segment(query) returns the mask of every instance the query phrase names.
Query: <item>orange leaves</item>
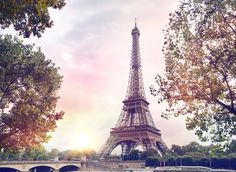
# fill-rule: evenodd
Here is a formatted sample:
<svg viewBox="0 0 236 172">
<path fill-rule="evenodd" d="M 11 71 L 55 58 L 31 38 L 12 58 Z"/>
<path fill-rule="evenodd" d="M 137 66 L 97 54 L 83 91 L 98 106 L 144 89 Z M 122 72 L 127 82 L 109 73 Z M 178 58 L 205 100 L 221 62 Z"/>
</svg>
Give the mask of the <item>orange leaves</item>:
<svg viewBox="0 0 236 172">
<path fill-rule="evenodd" d="M 184 115 L 190 116 L 186 122 L 188 129 L 197 129 L 197 133 L 200 138 L 204 140 L 207 138 L 216 141 L 224 141 L 231 136 L 236 134 L 236 118 L 233 117 L 236 116 L 236 88 L 235 84 L 236 80 L 236 67 L 235 63 L 236 59 L 236 21 L 235 4 L 225 0 L 203 1 L 194 1 L 186 0 L 180 4 L 180 8 L 171 16 L 169 26 L 166 31 L 165 40 L 163 50 L 165 57 L 166 69 L 165 78 L 159 77 L 156 79 L 159 87 L 156 91 L 156 95 L 160 96 L 159 100 L 166 100 L 170 108 L 166 112 L 166 116 L 171 115 L 175 116 Z"/>
<path fill-rule="evenodd" d="M 3 113 L 0 114 L 0 148 L 11 148 L 22 149 L 37 145 L 48 140 L 49 137 L 47 133 L 53 131 L 56 127 L 56 122 L 62 118 L 65 112 L 55 112 L 56 105 L 58 98 L 56 94 L 62 82 L 62 76 L 59 75 L 58 70 L 51 61 L 47 61 L 41 51 L 34 52 L 32 46 L 24 45 L 16 38 L 12 39 L 9 35 L 4 38 L 0 39 L 0 47 L 5 47 L 10 51 L 2 51 L 0 58 L 0 62 L 4 61 L 5 66 L 0 65 L 3 72 L 0 73 L 1 82 L 0 83 L 0 106 Z"/>
</svg>

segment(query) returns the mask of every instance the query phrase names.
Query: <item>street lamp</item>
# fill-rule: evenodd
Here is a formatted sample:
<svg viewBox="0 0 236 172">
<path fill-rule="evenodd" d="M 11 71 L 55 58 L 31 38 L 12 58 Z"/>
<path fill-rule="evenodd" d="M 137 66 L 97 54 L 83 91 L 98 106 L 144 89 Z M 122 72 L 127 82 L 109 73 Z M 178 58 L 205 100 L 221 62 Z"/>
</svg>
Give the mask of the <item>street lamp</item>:
<svg viewBox="0 0 236 172">
<path fill-rule="evenodd" d="M 211 155 L 212 151 L 210 149 L 209 151 L 209 167 L 212 168 Z"/>
</svg>

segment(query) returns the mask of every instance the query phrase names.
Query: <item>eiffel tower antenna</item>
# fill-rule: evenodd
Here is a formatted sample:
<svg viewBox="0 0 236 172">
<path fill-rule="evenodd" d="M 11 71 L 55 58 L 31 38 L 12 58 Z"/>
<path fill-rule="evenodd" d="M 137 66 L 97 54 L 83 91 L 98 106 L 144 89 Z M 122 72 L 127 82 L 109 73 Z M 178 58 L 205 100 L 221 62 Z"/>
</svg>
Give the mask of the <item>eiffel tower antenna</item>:
<svg viewBox="0 0 236 172">
<path fill-rule="evenodd" d="M 111 131 L 109 137 L 105 143 L 99 151 L 100 157 L 103 158 L 107 158 L 112 151 L 118 146 L 120 145 L 122 150 L 121 155 L 123 159 L 136 147 L 141 145 L 144 151 L 153 149 L 158 151 L 161 154 L 165 152 L 168 149 L 161 136 L 161 130 L 157 129 L 153 120 L 148 106 L 149 104 L 146 99 L 144 88 L 142 72 L 140 52 L 139 44 L 139 40 L 140 32 L 137 26 L 136 19 L 135 17 L 135 27 L 131 33 L 133 39 L 132 42 L 132 47 L 130 65 L 130 69 L 128 85 L 126 96 L 123 102 L 123 107 L 121 113 L 117 122 L 115 126 Z"/>
<path fill-rule="evenodd" d="M 135 16 L 135 29 L 137 26 L 137 18 Z"/>
</svg>

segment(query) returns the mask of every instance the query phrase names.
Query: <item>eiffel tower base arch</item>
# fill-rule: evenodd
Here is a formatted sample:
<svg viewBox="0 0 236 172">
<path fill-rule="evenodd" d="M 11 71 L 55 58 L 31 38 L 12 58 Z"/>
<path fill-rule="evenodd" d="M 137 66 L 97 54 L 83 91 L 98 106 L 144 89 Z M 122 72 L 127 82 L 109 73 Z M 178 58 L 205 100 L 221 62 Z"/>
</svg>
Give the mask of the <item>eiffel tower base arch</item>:
<svg viewBox="0 0 236 172">
<path fill-rule="evenodd" d="M 121 156 L 122 160 L 125 156 L 128 156 L 131 152 L 133 150 L 138 146 L 140 145 L 143 149 L 144 151 L 151 150 L 156 150 L 161 156 L 167 149 L 167 147 L 163 140 L 162 141 L 161 135 L 159 130 L 151 127 L 149 126 L 144 127 L 136 126 L 138 127 L 118 128 L 113 128 L 111 132 L 109 137 L 103 146 L 100 151 L 100 158 L 107 158 L 116 147 L 120 145 L 121 147 Z"/>
</svg>

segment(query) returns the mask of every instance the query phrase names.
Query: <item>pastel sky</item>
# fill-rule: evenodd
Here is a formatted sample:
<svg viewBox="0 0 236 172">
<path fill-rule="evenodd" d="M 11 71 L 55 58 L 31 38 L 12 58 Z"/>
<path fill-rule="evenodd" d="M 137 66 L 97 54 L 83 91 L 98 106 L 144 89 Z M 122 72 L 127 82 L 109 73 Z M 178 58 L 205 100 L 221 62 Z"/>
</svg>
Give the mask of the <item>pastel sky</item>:
<svg viewBox="0 0 236 172">
<path fill-rule="evenodd" d="M 46 144 L 47 149 L 58 148 L 62 150 L 71 149 L 81 149 L 86 146 L 98 150 L 109 136 L 110 128 L 114 127 L 120 114 L 125 96 L 128 83 L 129 66 L 132 42 L 131 31 L 134 26 L 134 18 L 137 17 L 137 24 L 141 33 L 140 38 L 140 49 L 144 82 L 147 99 L 150 103 L 149 107 L 157 127 L 162 131 L 162 136 L 168 146 L 175 144 L 183 145 L 198 139 L 192 132 L 185 130 L 184 118 L 175 118 L 167 120 L 160 117 L 161 113 L 165 109 L 164 104 L 157 104 L 157 98 L 150 95 L 149 87 L 155 83 L 155 75 L 164 73 L 164 62 L 163 55 L 161 51 L 163 42 L 164 35 L 162 31 L 168 23 L 169 13 L 174 11 L 178 6 L 179 0 L 69 0 L 64 8 L 59 11 L 51 10 L 51 16 L 54 21 L 54 25 L 51 29 L 47 29 L 41 38 L 37 38 L 23 39 L 27 43 L 33 43 L 43 51 L 46 56 L 51 59 L 61 68 L 60 72 L 64 77 L 62 86 L 59 92 L 60 99 L 57 107 L 58 111 L 63 110 L 65 113 L 64 119 L 58 122 L 58 127 L 52 135 L 52 139 Z M 2 33 L 7 33 L 16 34 L 12 29 L 5 29 Z"/>
</svg>

